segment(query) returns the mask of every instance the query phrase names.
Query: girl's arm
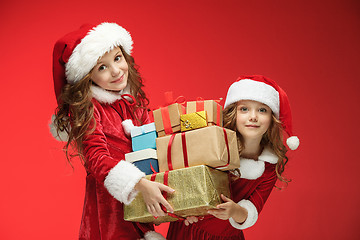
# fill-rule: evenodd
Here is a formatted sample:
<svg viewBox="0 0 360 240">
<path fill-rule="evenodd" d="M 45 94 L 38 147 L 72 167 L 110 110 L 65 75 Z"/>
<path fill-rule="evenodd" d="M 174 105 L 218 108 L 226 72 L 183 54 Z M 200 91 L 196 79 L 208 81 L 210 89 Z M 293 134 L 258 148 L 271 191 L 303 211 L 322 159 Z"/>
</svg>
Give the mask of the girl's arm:
<svg viewBox="0 0 360 240">
<path fill-rule="evenodd" d="M 259 184 L 247 199 L 242 199 L 236 204 L 247 210 L 247 219 L 243 222 L 239 222 L 235 219 L 233 217 L 229 218 L 230 223 L 234 228 L 241 229 L 245 229 L 250 227 L 254 225 L 258 219 L 258 215 L 261 211 L 263 207 L 274 187 L 277 180 L 275 169 L 275 164 L 265 163 L 265 169 L 264 174 L 256 181 L 259 181 Z"/>
<path fill-rule="evenodd" d="M 221 197 L 224 202 L 224 203 L 217 205 L 217 209 L 209 210 L 208 213 L 220 219 L 225 220 L 232 218 L 238 223 L 243 223 L 246 221 L 248 214 L 248 210 L 243 207 L 242 207 L 234 202 L 229 198 L 228 198 L 222 194 L 221 193 Z"/>
<path fill-rule="evenodd" d="M 172 189 L 162 184 L 148 181 L 149 182 L 144 181 L 145 174 L 141 171 L 133 164 L 121 159 L 125 158 L 122 154 L 115 157 L 111 156 L 108 147 L 110 147 L 104 134 L 102 125 L 100 119 L 102 108 L 95 103 L 94 106 L 94 115 L 96 123 L 96 126 L 92 134 L 86 136 L 83 142 L 84 148 L 84 154 L 86 158 L 86 167 L 88 171 L 94 175 L 98 182 L 103 182 L 105 187 L 111 195 L 119 201 L 129 205 L 140 190 L 143 194 L 146 205 L 156 206 L 155 211 L 148 211 L 155 216 L 162 216 L 163 211 L 159 211 L 159 204 L 163 204 L 169 212 L 174 211 L 169 204 L 164 198 L 161 193 L 162 190 L 171 193 Z"/>
<path fill-rule="evenodd" d="M 276 174 L 274 170 L 274 165 L 266 163 L 267 167 L 262 177 L 258 180 L 259 184 L 256 188 L 251 194 L 248 199 L 243 199 L 237 203 L 226 197 L 222 195 L 223 203 L 218 205 L 216 210 L 209 210 L 209 213 L 216 217 L 220 219 L 225 220 L 229 219 L 231 225 L 238 229 L 245 229 L 250 227 L 254 225 L 258 219 L 258 215 L 261 211 L 275 184 L 277 179 Z"/>
<path fill-rule="evenodd" d="M 90 134 L 85 136 L 83 142 L 83 153 L 86 160 L 86 168 L 88 172 L 92 174 L 99 183 L 103 183 L 105 187 L 112 196 L 121 202 L 128 204 L 135 198 L 137 192 L 133 187 L 146 175 L 139 170 L 136 166 L 123 160 L 125 155 L 119 151 L 119 156 L 111 156 L 109 149 L 111 147 L 121 147 L 121 145 L 117 146 L 113 146 L 109 144 L 102 129 L 108 126 L 103 126 L 101 120 L 102 115 L 107 116 L 107 114 L 99 103 L 94 101 L 94 116 L 96 123 L 94 131 Z M 119 139 L 120 142 L 123 139 Z"/>
</svg>

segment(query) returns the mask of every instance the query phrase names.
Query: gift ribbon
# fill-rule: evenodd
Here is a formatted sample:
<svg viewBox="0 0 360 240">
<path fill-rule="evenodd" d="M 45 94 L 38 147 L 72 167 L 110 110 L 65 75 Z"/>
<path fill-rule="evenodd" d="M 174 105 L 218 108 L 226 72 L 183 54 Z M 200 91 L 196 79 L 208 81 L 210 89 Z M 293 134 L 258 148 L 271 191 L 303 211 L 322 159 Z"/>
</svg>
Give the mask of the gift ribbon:
<svg viewBox="0 0 360 240">
<path fill-rule="evenodd" d="M 185 98 L 184 96 L 180 96 L 173 100 L 172 93 L 173 92 L 165 92 L 165 97 L 166 107 L 160 107 L 161 114 L 162 120 L 164 127 L 164 131 L 166 135 L 170 135 L 170 134 L 174 133 L 171 126 L 171 122 L 170 117 L 169 110 L 167 107 L 172 104 L 177 103 L 183 106 L 181 108 L 183 114 L 184 112 L 184 106 L 186 102 Z"/>
<path fill-rule="evenodd" d="M 200 111 L 204 111 L 204 99 L 200 97 L 199 96 L 196 100 L 196 112 Z"/>
<path fill-rule="evenodd" d="M 157 172 L 152 165 L 150 161 L 150 167 L 153 173 L 157 173 Z"/>
<path fill-rule="evenodd" d="M 216 116 L 216 122 L 215 124 L 219 126 L 220 126 L 220 112 L 221 110 L 220 101 L 223 99 L 221 98 L 217 100 L 213 100 L 215 101 L 217 105 Z M 204 99 L 201 97 L 197 97 L 196 102 L 196 112 L 200 111 L 204 111 L 205 110 L 204 105 Z"/>
<path fill-rule="evenodd" d="M 169 170 L 173 170 L 173 168 L 171 158 L 171 148 L 173 141 L 175 137 L 175 134 L 172 134 L 169 141 L 168 146 L 167 154 L 168 166 Z"/>
<path fill-rule="evenodd" d="M 175 218 L 177 218 L 179 220 L 183 220 L 186 219 L 173 213 L 167 212 L 166 208 L 162 205 L 161 204 L 161 209 L 169 216 Z M 168 186 L 168 177 L 169 171 L 165 171 L 164 174 L 164 179 L 163 184 L 167 186 Z M 151 176 L 150 180 L 152 181 L 156 181 L 155 180 L 157 173 L 153 173 Z M 165 191 L 162 193 L 164 198 L 167 200 L 167 192 Z M 154 217 L 155 219 L 158 217 Z"/>
<path fill-rule="evenodd" d="M 182 134 L 181 132 L 182 147 L 184 159 L 184 166 L 185 168 L 189 167 L 188 160 L 188 156 L 187 152 L 186 141 L 185 132 L 183 132 Z M 171 155 L 171 149 L 175 136 L 175 134 L 172 134 L 169 141 L 168 145 L 167 158 L 168 162 L 168 166 L 169 170 L 173 170 Z"/>
<path fill-rule="evenodd" d="M 164 93 L 165 99 L 165 103 L 166 103 L 164 107 L 159 107 L 161 112 L 164 129 L 165 134 L 168 135 L 172 134 L 173 132 L 171 124 L 170 115 L 168 110 L 168 106 L 172 104 L 177 103 L 181 105 L 181 110 L 183 115 L 185 112 L 185 108 L 186 100 L 184 96 L 180 96 L 173 100 L 173 97 L 172 92 L 166 92 Z"/>
<path fill-rule="evenodd" d="M 167 107 L 161 107 L 160 109 L 161 111 L 162 119 L 164 127 L 165 134 L 168 135 L 173 133 L 169 112 Z"/>
<path fill-rule="evenodd" d="M 185 168 L 188 167 L 189 167 L 187 149 L 186 143 L 186 139 L 185 137 L 186 133 L 184 132 L 181 133 L 182 147 L 184 159 L 184 164 Z M 167 151 L 167 158 L 168 166 L 169 170 L 173 170 L 172 160 L 171 155 L 171 148 L 176 134 L 172 134 L 169 141 Z M 222 128 L 222 129 L 224 133 L 224 137 L 227 150 L 228 159 L 226 164 L 221 166 L 213 167 L 216 168 L 223 168 L 227 167 L 230 163 L 230 154 L 228 138 L 225 128 Z"/>
<path fill-rule="evenodd" d="M 170 105 L 174 103 L 178 103 L 184 106 L 185 106 L 186 102 L 186 98 L 185 97 L 181 95 L 179 96 L 174 100 L 173 99 L 173 92 L 171 91 L 169 91 L 164 93 L 165 99 L 165 101 L 166 105 Z"/>
<path fill-rule="evenodd" d="M 188 160 L 187 148 L 186 143 L 185 132 L 181 133 L 182 144 L 183 152 L 184 160 L 184 164 L 185 168 L 189 167 Z"/>
<path fill-rule="evenodd" d="M 230 156 L 229 145 L 228 140 L 227 133 L 225 129 L 226 128 L 221 128 L 223 129 L 225 141 L 227 149 L 228 157 L 228 159 L 227 164 L 226 164 L 222 166 L 218 166 L 214 168 L 223 168 L 227 167 L 230 163 Z"/>
</svg>

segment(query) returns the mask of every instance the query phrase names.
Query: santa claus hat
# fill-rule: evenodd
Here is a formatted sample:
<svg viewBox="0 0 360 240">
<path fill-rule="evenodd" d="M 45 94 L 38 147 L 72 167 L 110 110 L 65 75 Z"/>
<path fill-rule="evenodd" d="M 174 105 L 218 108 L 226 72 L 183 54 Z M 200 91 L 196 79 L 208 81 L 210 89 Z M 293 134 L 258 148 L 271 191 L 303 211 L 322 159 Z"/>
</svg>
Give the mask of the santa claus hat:
<svg viewBox="0 0 360 240">
<path fill-rule="evenodd" d="M 275 81 L 260 75 L 254 75 L 250 76 L 240 76 L 230 87 L 228 91 L 224 107 L 225 108 L 231 104 L 237 102 L 241 100 L 251 100 L 260 102 L 266 104 L 273 112 L 276 118 L 280 120 L 283 128 L 289 136 L 286 141 L 287 144 L 290 149 L 293 150 L 297 149 L 299 145 L 299 140 L 297 136 L 293 136 L 292 129 L 292 118 L 290 104 L 287 96 L 284 90 L 277 85 Z"/>
<path fill-rule="evenodd" d="M 55 93 L 58 100 L 62 87 L 67 83 L 73 84 L 79 81 L 86 76 L 97 63 L 98 59 L 111 50 L 116 47 L 121 46 L 127 54 L 131 55 L 132 46 L 133 42 L 129 32 L 122 27 L 115 23 L 104 22 L 98 25 L 93 25 L 87 24 L 82 26 L 77 30 L 66 35 L 57 41 L 54 47 L 53 56 L 53 76 Z"/>
</svg>

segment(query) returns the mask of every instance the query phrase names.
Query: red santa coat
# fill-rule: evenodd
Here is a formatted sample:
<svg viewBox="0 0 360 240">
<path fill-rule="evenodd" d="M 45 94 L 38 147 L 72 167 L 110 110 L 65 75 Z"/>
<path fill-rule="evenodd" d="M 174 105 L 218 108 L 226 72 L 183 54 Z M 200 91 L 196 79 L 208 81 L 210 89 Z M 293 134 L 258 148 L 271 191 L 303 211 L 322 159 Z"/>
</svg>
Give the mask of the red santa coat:
<svg viewBox="0 0 360 240">
<path fill-rule="evenodd" d="M 124 155 L 131 151 L 131 139 L 126 136 L 122 124 L 125 119 L 132 119 L 135 126 L 140 124 L 135 118 L 141 119 L 143 124 L 149 123 L 150 121 L 147 111 L 143 109 L 137 109 L 134 115 L 132 113 L 133 107 L 117 93 L 106 91 L 98 87 L 93 86 L 91 89 L 93 96 L 92 102 L 94 106 L 94 115 L 96 122 L 96 127 L 93 133 L 85 138 L 83 142 L 84 149 L 83 153 L 86 159 L 86 172 L 87 170 L 85 198 L 80 230 L 79 239 L 89 239 L 94 240 L 103 239 L 107 240 L 118 239 L 131 240 L 143 238 L 146 231 L 145 239 L 163 239 L 158 234 L 148 230 L 153 230 L 153 226 L 125 221 L 123 217 L 123 203 L 128 204 L 133 200 L 137 193 L 134 189 L 135 184 L 146 175 L 129 162 L 124 161 Z"/>
<path fill-rule="evenodd" d="M 278 158 L 270 149 L 265 148 L 257 161 L 250 159 L 240 158 L 240 168 L 241 178 L 231 181 L 232 200 L 236 202 L 248 211 L 248 219 L 242 224 L 238 224 L 231 218 L 228 220 L 221 220 L 212 216 L 206 216 L 204 219 L 192 224 L 186 226 L 183 221 L 171 222 L 169 228 L 167 238 L 169 240 L 183 239 L 192 240 L 206 239 L 209 240 L 234 240 L 245 239 L 242 230 L 252 226 L 256 223 L 258 216 L 262 209 L 276 182 L 277 178 L 275 168 Z"/>
</svg>

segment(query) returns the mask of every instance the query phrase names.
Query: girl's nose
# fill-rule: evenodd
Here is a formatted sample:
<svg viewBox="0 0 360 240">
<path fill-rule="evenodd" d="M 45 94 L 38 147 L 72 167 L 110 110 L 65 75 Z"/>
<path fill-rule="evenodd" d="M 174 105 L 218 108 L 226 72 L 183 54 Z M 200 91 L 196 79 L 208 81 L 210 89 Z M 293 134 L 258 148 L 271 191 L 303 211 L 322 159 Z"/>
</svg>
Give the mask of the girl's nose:
<svg viewBox="0 0 360 240">
<path fill-rule="evenodd" d="M 111 68 L 111 73 L 113 77 L 115 77 L 119 75 L 120 71 L 119 67 L 115 65 L 112 65 Z"/>
<path fill-rule="evenodd" d="M 257 122 L 258 118 L 257 113 L 257 111 L 250 111 L 249 114 L 249 121 Z"/>
</svg>

